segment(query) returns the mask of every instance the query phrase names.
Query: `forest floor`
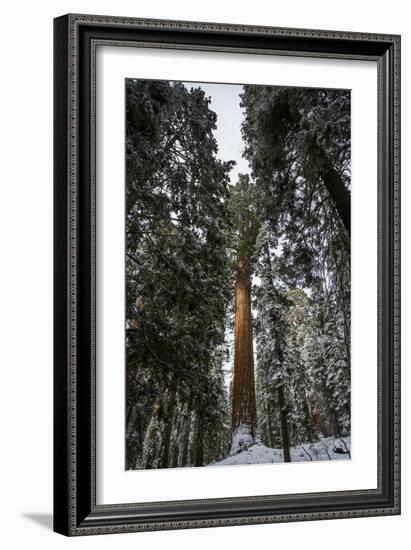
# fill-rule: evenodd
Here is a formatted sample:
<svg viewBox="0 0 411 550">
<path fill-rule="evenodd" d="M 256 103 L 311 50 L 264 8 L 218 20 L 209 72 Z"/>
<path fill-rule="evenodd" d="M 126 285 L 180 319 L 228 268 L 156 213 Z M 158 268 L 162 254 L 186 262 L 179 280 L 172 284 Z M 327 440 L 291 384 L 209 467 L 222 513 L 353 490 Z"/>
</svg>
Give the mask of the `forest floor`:
<svg viewBox="0 0 411 550">
<path fill-rule="evenodd" d="M 351 452 L 351 437 L 344 437 L 343 439 L 332 437 L 328 437 L 312 443 L 306 443 L 290 448 L 291 462 L 299 462 L 333 460 L 349 460 L 351 455 L 346 452 L 347 448 Z M 246 450 L 218 461 L 209 464 L 210 466 L 233 465 L 257 464 L 272 463 L 283 463 L 283 450 L 280 448 L 276 449 L 267 447 L 261 444 L 254 444 Z"/>
</svg>

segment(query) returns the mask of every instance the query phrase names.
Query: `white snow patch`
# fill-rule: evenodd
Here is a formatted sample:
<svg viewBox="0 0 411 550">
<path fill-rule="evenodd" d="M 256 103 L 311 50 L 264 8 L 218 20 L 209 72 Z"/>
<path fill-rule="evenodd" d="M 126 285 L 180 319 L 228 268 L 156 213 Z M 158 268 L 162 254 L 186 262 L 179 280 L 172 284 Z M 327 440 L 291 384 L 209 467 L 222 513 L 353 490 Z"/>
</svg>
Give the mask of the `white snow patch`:
<svg viewBox="0 0 411 550">
<path fill-rule="evenodd" d="M 350 452 L 351 446 L 351 438 L 347 437 L 341 438 L 329 437 L 313 443 L 305 443 L 290 449 L 291 459 L 292 462 L 307 462 L 312 460 L 314 462 L 328 460 L 350 460 L 350 456 L 346 451 L 343 440 Z M 217 462 L 213 462 L 208 466 L 235 465 L 262 464 L 271 463 L 283 463 L 283 450 L 270 448 L 260 444 L 255 444 L 245 450 L 243 450 L 234 455 L 230 453 L 230 456 Z"/>
<path fill-rule="evenodd" d="M 239 426 L 233 435 L 232 440 L 231 450 L 230 451 L 229 456 L 237 455 L 242 452 L 245 452 L 253 446 L 254 440 L 248 428 L 243 426 Z"/>
</svg>

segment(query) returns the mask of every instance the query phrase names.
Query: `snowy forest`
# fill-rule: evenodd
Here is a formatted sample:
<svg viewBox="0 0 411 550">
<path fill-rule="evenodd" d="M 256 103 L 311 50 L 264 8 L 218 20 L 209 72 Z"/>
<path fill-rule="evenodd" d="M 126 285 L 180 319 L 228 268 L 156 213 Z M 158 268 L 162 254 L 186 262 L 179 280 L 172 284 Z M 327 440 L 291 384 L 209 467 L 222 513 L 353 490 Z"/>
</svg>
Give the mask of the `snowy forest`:
<svg viewBox="0 0 411 550">
<path fill-rule="evenodd" d="M 213 100 L 199 84 L 166 81 L 126 79 L 126 469 L 144 469 L 350 459 L 350 241 L 351 99 L 349 90 L 243 85 L 236 97 L 240 121 L 237 133 L 242 146 L 237 158 L 223 158 L 217 131 L 224 122 L 224 112 L 213 111 Z M 246 169 L 236 173 L 239 161 Z M 226 134 L 226 142 L 235 138 Z"/>
</svg>

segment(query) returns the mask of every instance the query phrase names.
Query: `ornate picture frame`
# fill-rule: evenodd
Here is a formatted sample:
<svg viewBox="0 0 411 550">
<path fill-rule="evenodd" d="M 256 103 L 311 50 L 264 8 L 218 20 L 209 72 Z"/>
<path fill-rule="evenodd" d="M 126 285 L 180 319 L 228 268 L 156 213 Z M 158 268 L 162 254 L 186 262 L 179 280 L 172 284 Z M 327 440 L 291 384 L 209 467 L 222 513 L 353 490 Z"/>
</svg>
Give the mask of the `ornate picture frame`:
<svg viewBox="0 0 411 550">
<path fill-rule="evenodd" d="M 400 36 L 390 35 L 159 20 L 68 14 L 54 20 L 54 366 L 54 530 L 67 536 L 266 523 L 400 514 Z M 96 243 L 99 237 L 96 227 L 96 83 L 97 77 L 96 50 L 104 44 L 114 47 L 177 49 L 195 52 L 222 52 L 236 54 L 373 61 L 377 64 L 378 133 L 377 200 L 378 230 L 378 351 L 377 417 L 377 488 L 319 492 L 190 499 L 139 502 L 139 495 L 135 494 L 135 503 L 99 504 L 96 499 L 98 476 L 96 465 L 97 454 L 96 325 L 98 310 L 96 303 Z"/>
</svg>

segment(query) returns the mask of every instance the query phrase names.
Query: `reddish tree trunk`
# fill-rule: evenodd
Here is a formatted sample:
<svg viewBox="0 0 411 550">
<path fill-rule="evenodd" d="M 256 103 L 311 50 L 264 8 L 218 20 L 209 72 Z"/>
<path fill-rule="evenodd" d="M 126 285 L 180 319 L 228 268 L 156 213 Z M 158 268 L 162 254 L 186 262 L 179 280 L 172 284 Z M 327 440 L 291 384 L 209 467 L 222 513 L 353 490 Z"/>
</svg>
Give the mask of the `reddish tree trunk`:
<svg viewBox="0 0 411 550">
<path fill-rule="evenodd" d="M 249 259 L 243 256 L 239 260 L 235 288 L 235 305 L 234 366 L 232 415 L 233 451 L 237 452 L 253 444 L 256 426 L 256 406 L 253 355 L 252 323 L 251 308 L 251 283 Z"/>
</svg>

